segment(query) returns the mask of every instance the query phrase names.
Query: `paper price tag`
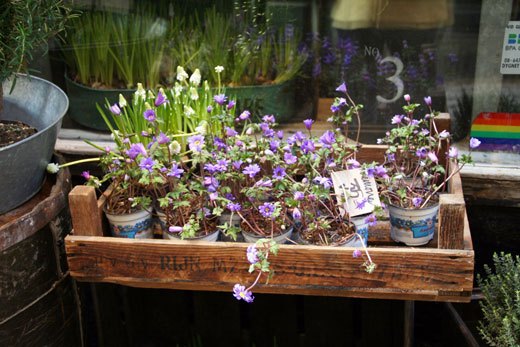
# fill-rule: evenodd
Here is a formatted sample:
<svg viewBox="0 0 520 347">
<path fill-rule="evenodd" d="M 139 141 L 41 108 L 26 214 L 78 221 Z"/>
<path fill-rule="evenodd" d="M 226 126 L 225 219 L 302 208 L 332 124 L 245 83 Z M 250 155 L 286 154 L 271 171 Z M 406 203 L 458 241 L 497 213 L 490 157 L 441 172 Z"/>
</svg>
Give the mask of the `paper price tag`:
<svg viewBox="0 0 520 347">
<path fill-rule="evenodd" d="M 361 169 L 351 169 L 332 173 L 331 178 L 333 182 L 335 193 L 338 198 L 343 197 L 345 201 L 342 208 L 340 207 L 341 215 L 345 215 L 345 210 L 352 217 L 373 212 L 375 206 L 381 206 L 376 183 L 373 177 L 368 177 L 362 174 Z"/>
</svg>

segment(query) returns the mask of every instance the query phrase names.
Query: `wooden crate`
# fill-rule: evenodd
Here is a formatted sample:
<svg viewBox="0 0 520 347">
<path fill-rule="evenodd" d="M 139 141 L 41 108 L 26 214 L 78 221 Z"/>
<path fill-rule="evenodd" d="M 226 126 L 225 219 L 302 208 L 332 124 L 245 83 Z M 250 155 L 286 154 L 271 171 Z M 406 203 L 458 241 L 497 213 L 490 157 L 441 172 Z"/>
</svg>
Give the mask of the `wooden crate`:
<svg viewBox="0 0 520 347">
<path fill-rule="evenodd" d="M 435 238 L 425 247 L 408 247 L 394 243 L 390 238 L 388 221 L 379 222 L 369 235 L 369 252 L 378 269 L 371 274 L 366 273 L 361 266 L 362 261 L 352 257 L 353 248 L 293 245 L 281 245 L 278 256 L 271 258 L 275 276 L 268 284 L 259 284 L 254 292 L 366 298 L 470 302 L 473 285 L 474 255 L 460 178 L 458 174 L 451 180 L 448 193 L 441 195 L 438 228 Z M 77 186 L 70 193 L 69 198 L 74 230 L 66 239 L 66 251 L 71 275 L 80 281 L 113 283 L 137 287 L 219 291 L 231 292 L 235 283 L 249 283 L 254 277 L 247 272 L 246 243 L 209 242 L 153 239 L 145 240 L 108 237 L 102 215 L 104 195 L 98 200 L 93 187 Z M 359 162 L 383 158 L 384 146 L 363 146 L 358 156 Z"/>
</svg>

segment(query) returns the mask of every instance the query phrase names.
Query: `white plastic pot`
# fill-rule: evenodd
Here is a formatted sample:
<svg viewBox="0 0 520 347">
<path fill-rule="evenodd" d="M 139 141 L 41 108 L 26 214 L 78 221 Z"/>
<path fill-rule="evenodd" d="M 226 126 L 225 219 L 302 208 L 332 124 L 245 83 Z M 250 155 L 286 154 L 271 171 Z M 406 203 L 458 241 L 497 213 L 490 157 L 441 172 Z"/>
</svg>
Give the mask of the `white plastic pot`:
<svg viewBox="0 0 520 347">
<path fill-rule="evenodd" d="M 140 210 L 136 212 L 128 214 L 112 214 L 105 212 L 111 228 L 112 235 L 116 237 L 131 238 L 139 238 L 146 239 L 153 238 L 153 224 L 151 212 L 146 210 Z"/>
<path fill-rule="evenodd" d="M 433 238 L 435 231 L 439 207 L 438 203 L 429 207 L 421 209 L 407 209 L 391 205 L 388 206 L 391 226 L 391 238 L 397 242 L 402 242 L 409 246 L 419 246 L 427 244 Z"/>
</svg>

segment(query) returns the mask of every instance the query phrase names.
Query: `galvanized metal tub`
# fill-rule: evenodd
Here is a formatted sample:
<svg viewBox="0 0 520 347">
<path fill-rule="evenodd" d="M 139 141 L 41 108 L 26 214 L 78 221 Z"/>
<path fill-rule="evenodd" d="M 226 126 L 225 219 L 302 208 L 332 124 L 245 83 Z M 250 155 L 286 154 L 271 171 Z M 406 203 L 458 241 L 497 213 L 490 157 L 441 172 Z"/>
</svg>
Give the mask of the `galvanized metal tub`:
<svg viewBox="0 0 520 347">
<path fill-rule="evenodd" d="M 46 80 L 32 76 L 18 75 L 14 90 L 10 93 L 12 82 L 12 78 L 3 83 L 4 97 L 4 111 L 0 116 L 1 120 L 19 120 L 36 128 L 39 132 L 24 140 L 5 147 L 0 148 L 0 215 L 13 209 L 27 201 L 39 191 L 42 185 L 45 174 L 46 167 L 52 156 L 58 132 L 61 126 L 61 121 L 67 110 L 69 103 L 66 94 L 59 88 Z"/>
</svg>

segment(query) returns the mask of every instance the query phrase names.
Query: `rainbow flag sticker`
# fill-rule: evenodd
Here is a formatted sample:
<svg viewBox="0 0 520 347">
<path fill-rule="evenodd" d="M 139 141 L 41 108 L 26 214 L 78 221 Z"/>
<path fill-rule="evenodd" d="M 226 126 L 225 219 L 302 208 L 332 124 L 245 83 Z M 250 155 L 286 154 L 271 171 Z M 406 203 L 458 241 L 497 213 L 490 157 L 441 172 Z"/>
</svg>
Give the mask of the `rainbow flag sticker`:
<svg viewBox="0 0 520 347">
<path fill-rule="evenodd" d="M 477 138 L 482 142 L 478 149 L 484 151 L 503 151 L 520 153 L 520 113 L 506 113 L 485 112 L 478 114 L 471 127 L 471 137 Z"/>
</svg>

